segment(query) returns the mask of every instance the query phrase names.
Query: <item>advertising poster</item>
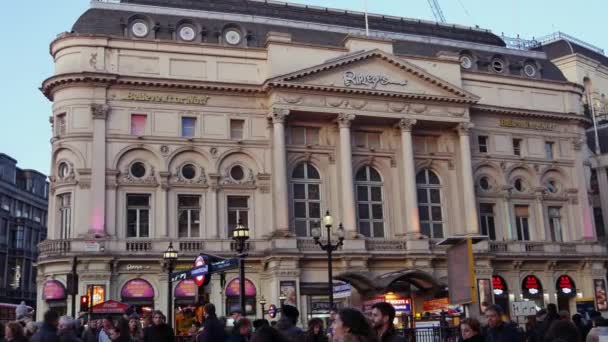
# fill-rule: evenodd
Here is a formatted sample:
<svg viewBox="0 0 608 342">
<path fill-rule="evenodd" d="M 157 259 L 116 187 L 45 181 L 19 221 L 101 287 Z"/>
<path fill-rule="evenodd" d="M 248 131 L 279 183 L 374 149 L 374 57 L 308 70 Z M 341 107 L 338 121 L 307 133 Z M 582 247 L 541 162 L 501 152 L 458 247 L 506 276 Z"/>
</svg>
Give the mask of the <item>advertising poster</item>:
<svg viewBox="0 0 608 342">
<path fill-rule="evenodd" d="M 608 302 L 606 292 L 606 284 L 604 279 L 595 279 L 594 282 L 594 286 L 596 306 L 598 311 L 607 311 L 608 309 Z"/>
<path fill-rule="evenodd" d="M 280 293 L 286 298 L 284 302 L 285 305 L 290 305 L 296 307 L 297 307 L 297 293 L 296 282 L 294 281 L 281 281 L 280 284 Z"/>
<path fill-rule="evenodd" d="M 492 304 L 493 304 L 493 300 L 491 283 L 491 279 L 478 279 L 477 283 L 478 287 L 478 291 L 479 305 L 480 313 L 485 313 L 486 308 Z"/>
</svg>

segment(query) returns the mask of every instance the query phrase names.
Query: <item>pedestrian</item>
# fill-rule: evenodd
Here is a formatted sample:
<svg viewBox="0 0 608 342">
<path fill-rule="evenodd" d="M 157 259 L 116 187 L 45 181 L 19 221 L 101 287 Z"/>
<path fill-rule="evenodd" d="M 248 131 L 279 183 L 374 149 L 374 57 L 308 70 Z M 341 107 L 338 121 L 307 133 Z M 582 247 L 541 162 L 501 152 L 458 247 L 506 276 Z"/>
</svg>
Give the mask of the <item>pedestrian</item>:
<svg viewBox="0 0 608 342">
<path fill-rule="evenodd" d="M 519 342 L 524 341 L 524 336 L 518 329 L 515 323 L 502 321 L 503 312 L 501 307 L 495 304 L 489 306 L 486 310 L 485 314 L 488 325 L 485 340 L 487 342 Z"/>
<path fill-rule="evenodd" d="M 29 341 L 34 334 L 38 331 L 38 327 L 37 323 L 33 321 L 30 321 L 26 323 L 26 325 L 24 331 L 26 339 Z"/>
<path fill-rule="evenodd" d="M 6 324 L 4 331 L 5 341 L 10 342 L 26 342 L 27 340 L 24 333 L 23 326 L 17 321 L 11 321 Z"/>
<path fill-rule="evenodd" d="M 117 342 L 121 341 L 121 333 L 120 328 L 113 326 L 115 327 L 109 328 L 107 332 L 111 342 Z"/>
<path fill-rule="evenodd" d="M 593 323 L 594 327 L 590 330 L 586 338 L 586 342 L 595 342 L 606 341 L 608 338 L 608 321 L 600 316 L 599 317 L 595 316 Z"/>
<path fill-rule="evenodd" d="M 234 326 L 243 316 L 241 309 L 237 308 L 235 309 L 233 309 L 230 313 L 231 321 L 231 325 Z"/>
<path fill-rule="evenodd" d="M 140 322 L 137 316 L 133 316 L 129 319 L 128 326 L 128 332 L 130 339 L 131 342 L 143 342 L 143 330 L 142 330 Z"/>
<path fill-rule="evenodd" d="M 349 342 L 375 342 L 377 340 L 372 329 L 364 315 L 358 310 L 350 308 L 346 308 L 339 311 L 334 322 L 334 341 Z"/>
<path fill-rule="evenodd" d="M 252 323 L 254 330 L 256 330 L 262 327 L 266 326 L 270 326 L 270 324 L 268 320 L 264 319 L 257 319 L 252 322 Z"/>
<path fill-rule="evenodd" d="M 226 341 L 225 325 L 217 318 L 215 305 L 211 303 L 207 303 L 204 307 L 204 312 L 205 320 L 204 320 L 202 333 L 198 335 L 196 342 L 205 342 Z"/>
<path fill-rule="evenodd" d="M 580 335 L 582 340 L 585 341 L 590 329 L 589 329 L 588 325 L 584 322 L 581 315 L 577 313 L 572 316 L 572 320 L 573 322 L 579 330 Z"/>
<path fill-rule="evenodd" d="M 250 320 L 246 318 L 242 318 L 237 321 L 234 327 L 231 336 L 227 340 L 227 342 L 247 342 L 250 340 L 252 327 Z"/>
<path fill-rule="evenodd" d="M 333 337 L 334 323 L 336 319 L 337 313 L 337 311 L 336 310 L 332 308 L 329 312 L 329 319 L 328 323 L 327 336 L 329 341 L 333 341 Z"/>
<path fill-rule="evenodd" d="M 372 307 L 371 316 L 371 320 L 372 326 L 376 333 L 379 342 L 405 342 L 405 338 L 397 334 L 393 323 L 396 313 L 395 309 L 390 303 L 384 302 L 374 303 Z"/>
<path fill-rule="evenodd" d="M 277 330 L 281 333 L 289 340 L 295 342 L 304 342 L 306 337 L 303 330 L 296 326 L 299 316 L 299 312 L 297 308 L 293 306 L 289 305 L 283 305 L 281 309 L 281 317 L 277 324 Z"/>
<path fill-rule="evenodd" d="M 77 337 L 76 332 L 76 325 L 75 321 L 72 317 L 68 316 L 62 316 L 59 320 L 58 330 L 58 334 L 60 342 L 81 342 L 80 338 Z"/>
<path fill-rule="evenodd" d="M 558 314 L 559 314 L 559 319 L 562 320 L 566 320 L 570 321 L 570 313 L 566 310 L 560 310 Z"/>
<path fill-rule="evenodd" d="M 81 337 L 82 341 L 85 342 L 97 342 L 98 337 L 97 320 L 89 320 L 88 326 L 87 327 L 83 333 Z"/>
<path fill-rule="evenodd" d="M 59 338 L 57 334 L 57 327 L 59 323 L 59 316 L 57 312 L 52 310 L 48 310 L 50 311 L 45 312 L 43 319 L 43 324 L 41 328 L 33 335 L 29 342 L 59 342 Z"/>
<path fill-rule="evenodd" d="M 251 342 L 291 342 L 276 329 L 271 326 L 263 326 L 257 329 L 252 337 Z"/>
<path fill-rule="evenodd" d="M 581 337 L 579 332 L 576 326 L 569 319 L 565 320 L 561 319 L 554 321 L 544 337 L 544 342 L 582 342 Z"/>
<path fill-rule="evenodd" d="M 157 310 L 153 312 L 152 318 L 153 320 L 153 326 L 149 327 L 144 330 L 144 337 L 143 341 L 146 342 L 174 341 L 174 334 L 173 330 L 170 326 L 165 323 L 165 317 L 162 312 Z"/>
<path fill-rule="evenodd" d="M 105 316 L 102 320 L 102 327 L 98 334 L 98 341 L 101 342 L 110 342 L 111 340 L 109 336 L 109 331 L 114 328 L 114 322 L 112 316 L 107 315 L 109 316 Z"/>
<path fill-rule="evenodd" d="M 308 329 L 306 333 L 306 342 L 327 342 L 328 338 L 324 331 L 323 326 L 323 320 L 319 318 L 314 318 L 308 321 Z"/>
<path fill-rule="evenodd" d="M 463 320 L 460 326 L 461 330 L 462 337 L 462 341 L 467 342 L 484 342 L 484 339 L 481 333 L 481 326 L 480 322 L 476 319 L 472 318 L 467 318 Z"/>
</svg>

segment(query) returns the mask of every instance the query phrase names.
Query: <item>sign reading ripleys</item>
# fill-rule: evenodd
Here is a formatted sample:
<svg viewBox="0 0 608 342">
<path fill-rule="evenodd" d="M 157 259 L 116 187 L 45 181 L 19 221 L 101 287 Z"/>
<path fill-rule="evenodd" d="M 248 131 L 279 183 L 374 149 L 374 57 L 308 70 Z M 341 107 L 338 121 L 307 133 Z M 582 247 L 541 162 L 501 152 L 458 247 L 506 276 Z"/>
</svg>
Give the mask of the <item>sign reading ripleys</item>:
<svg viewBox="0 0 608 342">
<path fill-rule="evenodd" d="M 343 74 L 344 85 L 347 87 L 358 86 L 366 86 L 372 89 L 376 89 L 378 85 L 391 85 L 406 86 L 407 82 L 406 80 L 398 82 L 392 81 L 386 75 L 376 74 L 369 74 L 357 73 L 350 71 L 348 71 Z"/>
<path fill-rule="evenodd" d="M 522 301 L 518 302 L 512 302 L 512 307 L 511 314 L 514 316 L 528 316 L 535 315 L 536 313 L 536 305 L 534 301 Z"/>
<path fill-rule="evenodd" d="M 539 130 L 553 131 L 558 126 L 555 124 L 550 122 L 538 121 L 521 120 L 509 119 L 500 119 L 500 127 L 519 128 Z"/>
<path fill-rule="evenodd" d="M 448 278 L 449 300 L 450 304 L 464 304 L 475 303 L 477 295 L 474 273 L 474 265 L 471 238 L 450 247 L 447 251 L 448 271 Z"/>
</svg>

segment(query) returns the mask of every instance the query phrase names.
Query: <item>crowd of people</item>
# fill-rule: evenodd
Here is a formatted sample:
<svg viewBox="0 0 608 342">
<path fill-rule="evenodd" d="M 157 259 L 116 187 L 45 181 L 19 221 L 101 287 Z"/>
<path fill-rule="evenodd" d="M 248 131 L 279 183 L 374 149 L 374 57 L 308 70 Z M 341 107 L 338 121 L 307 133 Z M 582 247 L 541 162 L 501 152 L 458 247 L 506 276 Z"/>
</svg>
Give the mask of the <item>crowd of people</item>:
<svg viewBox="0 0 608 342">
<path fill-rule="evenodd" d="M 248 320 L 236 309 L 231 315 L 232 326 L 227 328 L 227 318 L 217 316 L 215 305 L 209 303 L 204 306 L 205 322 L 193 324 L 188 336 L 179 338 L 179 342 L 402 342 L 415 340 L 415 335 L 397 333 L 393 323 L 396 315 L 395 308 L 387 302 L 380 302 L 373 305 L 370 315 L 366 317 L 360 310 L 348 308 L 332 311 L 327 329 L 322 319 L 314 318 L 309 321 L 307 331 L 298 327 L 299 312 L 296 307 L 286 305 L 282 307 L 280 320 L 271 322 L 265 319 Z M 154 311 L 151 317 L 141 318 L 134 310 L 129 310 L 119 318 L 108 316 L 98 320 L 90 320 L 86 323 L 68 316 L 59 316 L 55 311 L 49 310 L 44 314 L 43 323 L 33 322 L 29 316 L 18 317 L 18 320 L 7 323 L 1 330 L 0 341 L 15 342 L 170 342 L 177 341 L 172 328 L 167 323 L 162 311 Z M 500 306 L 492 305 L 485 310 L 485 325 L 472 318 L 465 319 L 460 323 L 461 341 L 471 342 L 600 342 L 608 339 L 608 321 L 597 312 L 593 312 L 586 320 L 579 314 L 571 316 L 565 311 L 558 312 L 555 304 L 549 304 L 546 308 L 527 318 L 525 329 L 506 319 Z"/>
</svg>

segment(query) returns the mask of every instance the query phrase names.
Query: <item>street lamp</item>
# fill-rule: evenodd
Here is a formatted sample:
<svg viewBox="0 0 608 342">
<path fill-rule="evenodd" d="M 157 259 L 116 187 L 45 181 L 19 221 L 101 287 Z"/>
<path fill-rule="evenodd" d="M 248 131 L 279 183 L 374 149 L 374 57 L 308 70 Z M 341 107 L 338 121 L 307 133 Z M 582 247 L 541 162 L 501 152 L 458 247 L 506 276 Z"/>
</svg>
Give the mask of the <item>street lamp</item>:
<svg viewBox="0 0 608 342">
<path fill-rule="evenodd" d="M 261 307 L 261 315 L 263 319 L 265 314 L 265 309 L 266 301 L 264 297 L 262 296 L 260 300 L 259 299 L 259 303 Z"/>
<path fill-rule="evenodd" d="M 170 241 L 168 248 L 163 254 L 163 258 L 166 264 L 167 269 L 168 273 L 168 297 L 167 295 L 168 303 L 168 307 L 167 314 L 168 322 L 169 326 L 173 326 L 172 315 L 173 307 L 173 293 L 172 288 L 171 273 L 173 272 L 175 264 L 178 258 L 178 253 L 173 247 Z"/>
<path fill-rule="evenodd" d="M 340 224 L 338 230 L 337 229 L 338 241 L 334 244 L 332 244 L 331 237 L 331 230 L 333 223 L 333 219 L 328 211 L 323 219 L 323 223 L 327 230 L 327 241 L 325 244 L 320 242 L 321 234 L 321 227 L 315 227 L 312 231 L 312 233 L 315 243 L 321 247 L 321 249 L 327 252 L 328 262 L 328 272 L 329 302 L 330 310 L 334 309 L 333 287 L 332 270 L 332 252 L 336 250 L 343 245 L 344 235 L 344 230 L 342 224 Z"/>
<path fill-rule="evenodd" d="M 240 285 L 239 292 L 239 298 L 241 311 L 243 316 L 246 316 L 245 297 L 245 257 L 247 256 L 247 252 L 249 248 L 249 245 L 247 241 L 249 238 L 249 229 L 243 225 L 240 219 L 238 223 L 234 229 L 232 233 L 232 238 L 234 242 L 234 247 L 238 254 L 240 260 L 239 279 L 240 277 L 239 284 Z"/>
<path fill-rule="evenodd" d="M 282 292 L 279 297 L 280 305 L 282 309 L 284 305 L 285 300 L 286 301 L 287 298 Z"/>
</svg>

